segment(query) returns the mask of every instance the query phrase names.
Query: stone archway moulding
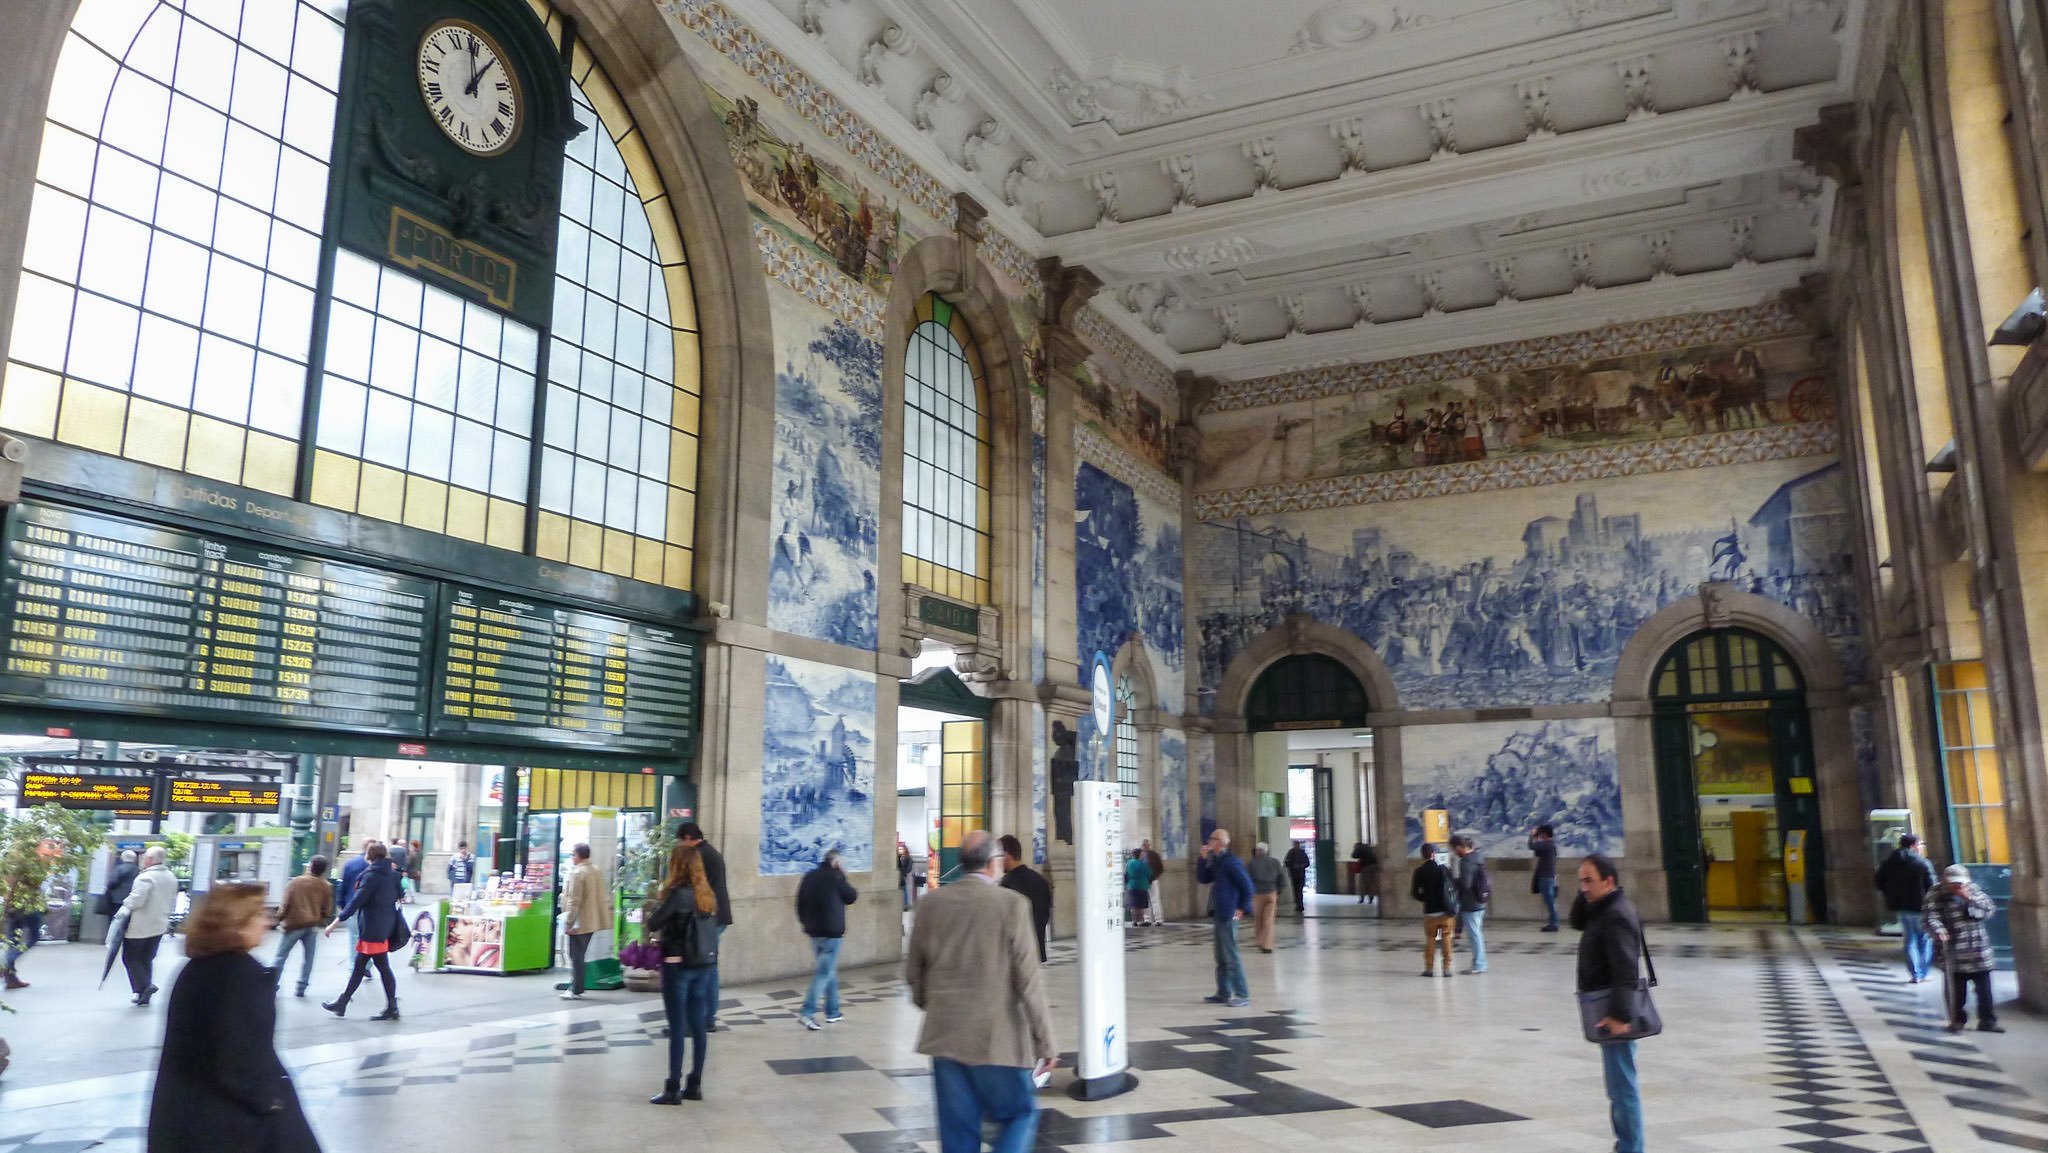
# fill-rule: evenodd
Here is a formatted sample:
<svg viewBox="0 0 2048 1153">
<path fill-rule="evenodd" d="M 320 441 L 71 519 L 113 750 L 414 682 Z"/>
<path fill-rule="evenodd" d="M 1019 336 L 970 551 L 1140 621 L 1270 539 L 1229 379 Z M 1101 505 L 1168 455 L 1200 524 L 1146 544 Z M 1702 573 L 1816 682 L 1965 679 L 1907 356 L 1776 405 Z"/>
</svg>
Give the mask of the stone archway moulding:
<svg viewBox="0 0 2048 1153">
<path fill-rule="evenodd" d="M 1694 596 L 1672 603 L 1639 626 L 1617 662 L 1612 701 L 1624 809 L 1625 849 L 1623 869 L 1640 906 L 1650 917 L 1669 918 L 1669 896 L 1663 872 L 1652 722 L 1652 682 L 1663 657 L 1685 638 L 1707 629 L 1744 628 L 1778 643 L 1798 666 L 1806 684 L 1806 701 L 1821 810 L 1830 919 L 1837 924 L 1863 923 L 1875 911 L 1867 865 L 1858 849 L 1862 833 L 1862 796 L 1843 668 L 1833 648 L 1809 620 L 1775 601 L 1719 583 L 1709 583 Z"/>
<path fill-rule="evenodd" d="M 1286 656 L 1317 654 L 1336 659 L 1356 677 L 1365 690 L 1368 707 L 1375 715 L 1399 711 L 1398 692 L 1390 669 L 1371 646 L 1351 631 L 1300 615 L 1289 616 L 1283 624 L 1256 637 L 1233 659 L 1217 687 L 1214 716 L 1220 721 L 1242 721 L 1248 696 L 1260 673 Z"/>
<path fill-rule="evenodd" d="M 1840 660 L 1823 635 L 1806 618 L 1775 601 L 1719 583 L 1704 584 L 1697 595 L 1674 602 L 1639 625 L 1617 661 L 1612 698 L 1618 715 L 1626 706 L 1650 702 L 1656 668 L 1674 645 L 1701 630 L 1737 627 L 1753 630 L 1777 642 L 1795 660 L 1805 680 L 1809 704 L 1837 703 L 1846 683 Z"/>
</svg>

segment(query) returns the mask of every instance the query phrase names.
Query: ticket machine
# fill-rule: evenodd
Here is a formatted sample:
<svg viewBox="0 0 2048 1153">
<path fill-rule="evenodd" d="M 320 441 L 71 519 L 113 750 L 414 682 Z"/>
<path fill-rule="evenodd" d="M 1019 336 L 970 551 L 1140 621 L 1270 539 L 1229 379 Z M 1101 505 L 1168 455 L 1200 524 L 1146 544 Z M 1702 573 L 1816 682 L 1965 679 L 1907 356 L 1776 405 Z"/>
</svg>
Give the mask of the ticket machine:
<svg viewBox="0 0 2048 1153">
<path fill-rule="evenodd" d="M 289 835 L 255 836 L 232 834 L 209 834 L 196 837 L 192 852 L 192 891 L 195 899 L 217 883 L 259 883 L 267 886 L 266 905 L 282 906 L 285 886 L 291 877 L 291 840 Z"/>
<path fill-rule="evenodd" d="M 1786 830 L 1783 850 L 1784 880 L 1788 904 L 1789 921 L 1793 924 L 1805 924 L 1813 922 L 1813 914 L 1807 891 L 1807 831 L 1803 829 Z"/>
</svg>

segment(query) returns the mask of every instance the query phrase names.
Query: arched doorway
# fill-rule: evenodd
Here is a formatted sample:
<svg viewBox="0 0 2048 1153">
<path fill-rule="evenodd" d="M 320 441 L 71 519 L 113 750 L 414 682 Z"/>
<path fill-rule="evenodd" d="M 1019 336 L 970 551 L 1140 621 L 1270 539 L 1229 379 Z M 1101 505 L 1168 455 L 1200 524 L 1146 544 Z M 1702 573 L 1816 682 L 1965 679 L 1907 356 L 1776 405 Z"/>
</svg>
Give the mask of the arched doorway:
<svg viewBox="0 0 2048 1153">
<path fill-rule="evenodd" d="M 1821 807 L 1817 789 L 1805 680 L 1791 656 L 1772 639 L 1746 628 L 1726 627 L 1697 631 L 1667 649 L 1651 682 L 1659 817 L 1672 920 L 1681 922 L 1823 920 L 1826 916 Z M 1804 882 L 1797 879 L 1788 848 L 1803 859 Z"/>
<path fill-rule="evenodd" d="M 1287 841 L 1309 840 L 1312 866 L 1311 889 L 1318 894 L 1343 892 L 1337 868 L 1339 815 L 1356 808 L 1357 821 L 1346 821 L 1346 827 L 1371 828 L 1373 811 L 1373 742 L 1367 725 L 1370 706 L 1364 684 L 1342 661 L 1319 652 L 1286 656 L 1264 669 L 1253 683 L 1245 702 L 1246 729 L 1253 737 L 1255 784 L 1260 797 L 1258 839 L 1270 842 L 1275 855 L 1285 854 Z"/>
</svg>

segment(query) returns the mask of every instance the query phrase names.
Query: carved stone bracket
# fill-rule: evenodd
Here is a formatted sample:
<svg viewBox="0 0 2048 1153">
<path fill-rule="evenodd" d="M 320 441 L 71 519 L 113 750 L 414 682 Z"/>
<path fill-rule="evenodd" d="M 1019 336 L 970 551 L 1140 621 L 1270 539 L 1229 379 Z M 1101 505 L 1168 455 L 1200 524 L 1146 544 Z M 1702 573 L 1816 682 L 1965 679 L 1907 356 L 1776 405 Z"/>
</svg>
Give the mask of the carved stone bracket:
<svg viewBox="0 0 2048 1153">
<path fill-rule="evenodd" d="M 1862 183 L 1856 150 L 1858 115 L 1855 104 L 1846 103 L 1822 107 L 1817 123 L 1794 130 L 1793 157 L 1821 176 L 1835 181 L 1840 188 L 1854 188 Z"/>
</svg>

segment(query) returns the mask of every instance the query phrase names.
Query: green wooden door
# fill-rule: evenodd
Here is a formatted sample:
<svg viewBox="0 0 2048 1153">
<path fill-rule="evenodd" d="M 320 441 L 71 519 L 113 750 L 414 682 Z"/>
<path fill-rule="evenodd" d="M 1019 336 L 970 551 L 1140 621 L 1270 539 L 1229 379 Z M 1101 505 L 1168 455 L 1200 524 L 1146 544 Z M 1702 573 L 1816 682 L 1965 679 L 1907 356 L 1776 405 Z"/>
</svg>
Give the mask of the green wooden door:
<svg viewBox="0 0 2048 1153">
<path fill-rule="evenodd" d="M 1771 744 L 1781 845 L 1793 829 L 1806 831 L 1806 895 L 1813 922 L 1826 922 L 1825 857 L 1818 792 L 1814 771 L 1810 725 L 1803 703 L 1793 699 L 1774 702 L 1770 712 Z"/>
<path fill-rule="evenodd" d="M 1653 721 L 1658 805 L 1671 918 L 1675 922 L 1700 923 L 1707 922 L 1706 866 L 1701 839 L 1697 792 L 1691 757 L 1689 719 L 1682 707 L 1659 707 Z"/>
</svg>

